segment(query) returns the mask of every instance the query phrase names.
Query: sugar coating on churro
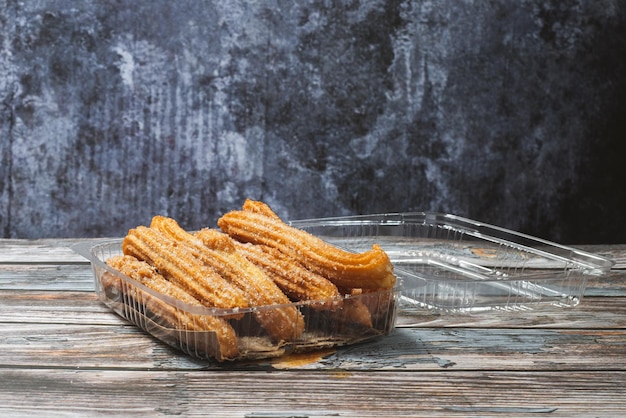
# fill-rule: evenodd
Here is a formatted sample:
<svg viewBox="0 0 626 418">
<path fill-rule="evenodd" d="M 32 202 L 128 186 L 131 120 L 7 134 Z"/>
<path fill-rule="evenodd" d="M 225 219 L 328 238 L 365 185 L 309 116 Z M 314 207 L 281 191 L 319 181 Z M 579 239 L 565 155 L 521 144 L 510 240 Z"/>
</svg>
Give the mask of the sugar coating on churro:
<svg viewBox="0 0 626 418">
<path fill-rule="evenodd" d="M 205 347 L 212 352 L 213 357 L 221 360 L 226 359 L 236 358 L 239 354 L 237 337 L 233 328 L 228 322 L 221 318 L 210 315 L 198 315 L 189 313 L 159 299 L 153 297 L 136 289 L 131 292 L 135 299 L 141 299 L 147 311 L 157 316 L 169 326 L 180 330 L 199 331 L 204 332 L 209 331 L 214 333 L 217 341 L 216 347 Z M 129 255 L 111 257 L 105 262 L 110 266 L 130 278 L 157 292 L 174 298 L 186 304 L 196 306 L 202 306 L 200 302 L 177 285 L 167 280 L 152 266 Z"/>
<path fill-rule="evenodd" d="M 377 289 L 390 288 L 395 285 L 396 279 L 393 273 L 393 266 L 384 250 L 378 245 L 373 245 L 371 250 L 361 253 L 353 253 L 340 249 L 305 231 L 289 226 L 276 216 L 267 215 L 271 209 L 264 203 L 247 200 L 244 206 L 245 210 L 228 212 L 218 220 L 218 225 L 223 231 L 241 241 L 264 245 L 275 248 L 297 260 L 309 269 L 327 278 L 340 287 L 349 288 Z"/>
<path fill-rule="evenodd" d="M 237 242 L 237 249 L 247 258 L 265 271 L 268 275 L 281 289 L 287 295 L 292 299 L 298 301 L 320 301 L 337 299 L 341 297 L 339 290 L 332 282 L 324 277 L 309 270 L 292 258 L 276 249 L 268 246 Z"/>
<path fill-rule="evenodd" d="M 221 308 L 244 308 L 248 306 L 247 297 L 240 289 L 230 283 L 195 257 L 190 251 L 156 230 L 139 225 L 137 228 L 130 230 L 122 244 L 122 249 L 125 254 L 134 256 L 153 265 L 168 279 L 179 285 L 206 306 Z"/>
<path fill-rule="evenodd" d="M 253 307 L 277 305 L 288 305 L 291 301 L 265 273 L 237 251 L 232 238 L 216 230 L 210 229 L 204 229 L 193 235 L 182 229 L 174 219 L 163 217 L 154 217 L 151 226 L 170 238 L 177 241 L 179 245 L 184 246 L 199 260 L 229 282 L 237 287 L 246 295 L 249 307 Z M 304 329 L 304 321 L 300 312 L 293 305 L 264 311 L 257 310 L 253 313 L 269 334 L 277 341 L 298 339 Z"/>
</svg>

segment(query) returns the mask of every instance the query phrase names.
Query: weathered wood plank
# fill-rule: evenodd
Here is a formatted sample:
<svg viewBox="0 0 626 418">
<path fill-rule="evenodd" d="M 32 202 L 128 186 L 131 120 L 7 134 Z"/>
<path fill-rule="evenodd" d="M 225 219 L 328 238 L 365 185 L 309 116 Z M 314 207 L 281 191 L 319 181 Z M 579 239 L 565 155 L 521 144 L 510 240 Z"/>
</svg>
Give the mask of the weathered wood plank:
<svg viewBox="0 0 626 418">
<path fill-rule="evenodd" d="M 161 368 L 165 370 L 196 368 L 202 367 L 195 364 L 192 359 L 176 352 L 133 327 L 120 320 L 119 325 L 76 325 L 46 324 L 36 325 L 14 324 L 3 324 L 0 334 L 0 362 L 3 366 L 18 367 L 68 368 L 143 369 Z"/>
<path fill-rule="evenodd" d="M 0 289 L 7 290 L 22 290 L 26 291 L 37 290 L 60 291 L 94 291 L 94 277 L 91 268 L 86 264 L 44 264 L 38 263 L 16 264 L 0 264 Z"/>
<path fill-rule="evenodd" d="M 319 363 L 332 368 L 373 370 L 399 366 L 406 369 L 431 370 L 438 367 L 465 370 L 588 370 L 592 369 L 609 370 L 622 370 L 626 363 L 621 357 L 626 355 L 626 330 L 530 330 L 508 329 L 467 329 L 461 328 L 449 329 L 419 329 L 399 330 L 387 340 L 382 339 L 367 345 L 349 347 L 323 359 Z"/>
<path fill-rule="evenodd" d="M 577 307 L 566 308 L 543 306 L 535 310 L 521 311 L 496 311 L 467 314 L 429 311 L 407 313 L 399 316 L 397 320 L 397 327 L 463 327 L 504 328 L 595 328 L 600 329 L 626 328 L 626 304 L 623 297 L 585 297 Z"/>
<path fill-rule="evenodd" d="M 623 298 L 615 297 L 586 297 L 577 308 L 545 308 L 527 311 L 497 311 L 471 314 L 438 313 L 426 310 L 421 313 L 413 312 L 409 315 L 400 313 L 397 322 L 398 327 L 456 327 L 497 328 L 592 328 L 603 329 L 626 328 L 626 305 Z M 0 322 L 19 323 L 102 324 L 110 324 L 115 316 L 98 300 L 95 292 L 88 290 L 83 292 L 34 290 L 27 291 L 10 289 L 0 291 Z"/>
<path fill-rule="evenodd" d="M 27 291 L 13 290 L 9 291 L 0 291 L 0 323 L 33 324 L 81 324 L 85 325 L 102 324 L 118 325 L 121 321 L 105 305 L 99 302 L 95 292 L 79 292 Z"/>
<path fill-rule="evenodd" d="M 0 264 L 0 415 L 22 417 L 44 412 L 53 415 L 160 415 L 273 416 L 410 416 L 536 416 L 543 413 L 553 416 L 626 416 L 626 272 L 617 269 L 607 277 L 590 281 L 589 291 L 578 308 L 462 315 L 425 313 L 398 318 L 400 327 L 390 336 L 360 345 L 271 360 L 223 364 L 195 360 L 167 347 L 109 311 L 95 296 L 89 263 L 75 259 L 72 249 L 55 249 L 60 240 L 38 240 L 32 245 L 27 240 L 16 244 L 10 260 Z"/>
<path fill-rule="evenodd" d="M 15 239 L 0 239 L 0 264 L 13 263 L 50 263 L 54 264 L 83 263 L 87 263 L 87 260 L 82 256 L 76 253 L 71 247 L 76 244 L 84 242 L 94 243 L 110 240 L 110 238 L 103 238 L 99 239 L 39 239 L 35 240 Z"/>
<path fill-rule="evenodd" d="M 556 417 L 621 416 L 626 410 L 626 371 L 606 372 L 600 380 L 597 374 L 584 372 L 553 373 L 537 372 L 450 372 L 410 372 L 395 370 L 382 373 L 356 372 L 277 371 L 272 373 L 258 372 L 186 371 L 171 373 L 160 371 L 13 369 L 1 369 L 0 374 L 0 415 L 24 417 L 44 411 L 53 415 L 76 416 L 107 414 L 112 415 L 157 416 L 174 415 L 191 416 L 250 417 L 382 416 L 389 417 L 509 416 L 530 417 L 545 414 Z"/>
<path fill-rule="evenodd" d="M 36 324 L 4 323 L 0 331 L 0 365 L 7 367 L 25 366 L 51 368 L 79 368 L 174 369 L 216 368 L 223 369 L 258 367 L 327 369 L 332 370 L 382 370 L 397 368 L 416 370 L 437 370 L 443 368 L 466 370 L 626 370 L 626 329 L 618 330 L 536 330 L 521 329 L 441 328 L 398 329 L 391 335 L 371 342 L 310 355 L 301 355 L 272 360 L 218 365 L 211 362 L 195 361 L 169 348 L 121 321 L 118 325 Z"/>
</svg>

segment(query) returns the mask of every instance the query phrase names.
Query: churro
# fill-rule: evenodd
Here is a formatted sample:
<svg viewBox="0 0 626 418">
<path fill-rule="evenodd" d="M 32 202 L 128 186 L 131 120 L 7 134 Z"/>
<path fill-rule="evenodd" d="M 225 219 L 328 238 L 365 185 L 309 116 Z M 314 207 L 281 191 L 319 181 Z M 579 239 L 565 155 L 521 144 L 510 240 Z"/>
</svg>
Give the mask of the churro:
<svg viewBox="0 0 626 418">
<path fill-rule="evenodd" d="M 392 288 L 396 281 L 393 271 L 393 267 L 387 255 L 378 244 L 374 244 L 371 250 L 361 253 L 353 253 L 340 249 L 305 231 L 289 226 L 276 216 L 269 215 L 270 208 L 265 203 L 248 200 L 243 206 L 244 210 L 230 212 L 223 215 L 218 221 L 218 225 L 224 232 L 241 241 L 270 246 L 277 249 L 302 263 L 307 268 L 329 279 L 339 287 L 346 288 L 379 289 Z"/>
<path fill-rule="evenodd" d="M 186 246 L 195 257 L 222 277 L 242 290 L 247 297 L 250 307 L 255 307 L 290 304 L 290 300 L 266 274 L 236 250 L 233 240 L 228 235 L 213 229 L 204 229 L 193 235 L 182 229 L 174 219 L 156 215 L 152 220 L 150 227 L 156 229 L 182 246 Z M 304 330 L 304 321 L 300 312 L 292 305 L 278 308 L 254 310 L 254 315 L 266 331 L 277 341 L 287 341 L 297 339 Z"/>
<path fill-rule="evenodd" d="M 295 301 L 324 301 L 324 304 L 317 304 L 313 306 L 329 309 L 335 309 L 340 303 L 341 294 L 335 285 L 327 279 L 307 269 L 297 261 L 273 247 L 236 242 L 237 250 L 256 265 L 263 269 L 285 294 Z"/>
<path fill-rule="evenodd" d="M 215 316 L 193 314 L 178 308 L 137 288 L 133 286 L 132 290 L 126 289 L 132 299 L 141 302 L 136 305 L 145 307 L 145 313 L 165 326 L 180 331 L 190 331 L 211 332 L 215 334 L 216 344 L 209 344 L 205 348 L 211 352 L 212 356 L 219 360 L 235 358 L 239 355 L 237 337 L 233 328 L 226 320 Z M 126 276 L 161 294 L 168 296 L 192 306 L 203 306 L 200 302 L 180 287 L 164 278 L 154 267 L 129 255 L 110 257 L 106 263 Z M 109 280 L 108 285 L 115 284 Z"/>
<path fill-rule="evenodd" d="M 122 244 L 124 254 L 131 255 L 156 267 L 162 275 L 182 288 L 206 306 L 220 308 L 243 308 L 248 307 L 248 299 L 243 291 L 229 282 L 199 260 L 184 246 L 179 245 L 167 236 L 154 229 L 143 226 L 139 226 L 129 231 Z"/>
<path fill-rule="evenodd" d="M 139 226 L 130 230 L 122 242 L 122 256 L 109 256 L 106 263 L 131 280 L 127 280 L 109 270 L 100 276 L 103 292 L 114 310 L 156 337 L 193 355 L 221 360 L 274 356 L 291 349 L 300 350 L 361 340 L 388 332 L 394 318 L 394 294 L 392 290 L 396 280 L 390 259 L 380 246 L 374 244 L 371 250 L 360 253 L 353 253 L 336 247 L 305 231 L 289 226 L 265 203 L 247 199 L 240 210 L 228 212 L 218 220 L 219 229 L 207 228 L 191 233 L 182 228 L 173 218 L 155 215 L 149 226 Z"/>
<path fill-rule="evenodd" d="M 341 306 L 338 310 L 329 312 L 328 315 L 330 319 L 338 322 L 338 327 L 352 326 L 356 325 L 365 328 L 372 328 L 372 318 L 368 307 L 358 299 L 353 297 L 347 297 L 343 302 Z"/>
</svg>

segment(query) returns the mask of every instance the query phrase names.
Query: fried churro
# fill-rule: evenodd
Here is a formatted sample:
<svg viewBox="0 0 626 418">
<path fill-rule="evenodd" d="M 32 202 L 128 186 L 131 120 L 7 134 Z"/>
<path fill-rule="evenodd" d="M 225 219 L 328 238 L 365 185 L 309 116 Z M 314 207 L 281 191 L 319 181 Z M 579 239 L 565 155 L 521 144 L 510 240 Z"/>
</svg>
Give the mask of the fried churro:
<svg viewBox="0 0 626 418">
<path fill-rule="evenodd" d="M 329 313 L 330 318 L 349 326 L 357 325 L 361 327 L 368 328 L 372 328 L 372 318 L 367 306 L 357 298 L 346 298 L 338 310 Z"/>
<path fill-rule="evenodd" d="M 154 297 L 134 287 L 129 293 L 133 299 L 143 301 L 139 305 L 144 306 L 146 311 L 164 325 L 180 331 L 199 331 L 204 332 L 209 331 L 215 334 L 216 344 L 206 347 L 216 359 L 221 360 L 236 358 L 239 354 L 236 334 L 231 325 L 224 319 L 210 315 L 199 315 L 190 313 L 180 309 L 158 298 Z M 196 306 L 203 306 L 200 302 L 180 287 L 164 278 L 153 266 L 132 256 L 126 255 L 109 258 L 105 263 L 128 277 L 161 294 L 166 295 L 189 305 Z"/>
<path fill-rule="evenodd" d="M 193 235 L 182 229 L 174 219 L 160 216 L 155 216 L 152 221 L 150 227 L 155 229 L 177 242 L 182 246 L 186 246 L 195 257 L 228 281 L 243 291 L 247 297 L 250 307 L 258 307 L 274 305 L 286 305 L 290 303 L 289 299 L 271 279 L 261 270 L 236 250 L 233 240 L 228 235 L 213 229 L 204 229 Z M 293 305 L 278 308 L 254 310 L 254 315 L 266 331 L 277 341 L 286 341 L 298 339 L 304 329 L 304 321 L 300 312 Z"/>
<path fill-rule="evenodd" d="M 143 226 L 139 226 L 129 231 L 122 244 L 124 254 L 131 255 L 156 267 L 162 275 L 182 288 L 206 306 L 220 308 L 248 308 L 248 299 L 243 291 L 229 282 L 199 260 L 184 246 L 180 245 L 165 235 L 154 229 Z"/>
<path fill-rule="evenodd" d="M 290 300 L 266 274 L 237 251 L 230 237 L 216 230 L 210 229 L 203 229 L 196 234 L 209 250 L 211 263 L 218 272 L 238 284 L 248 294 L 253 305 L 264 308 L 254 312 L 260 323 L 276 341 L 286 341 L 295 340 L 300 337 L 304 329 L 304 321 L 302 315 L 295 306 L 289 306 Z M 270 307 L 273 306 L 287 305 L 282 307 Z"/>
<path fill-rule="evenodd" d="M 218 221 L 219 227 L 229 235 L 241 241 L 270 246 L 277 249 L 302 263 L 307 268 L 327 278 L 339 287 L 346 288 L 379 289 L 392 288 L 396 281 L 393 271 L 393 267 L 387 255 L 378 244 L 374 244 L 371 250 L 361 253 L 353 253 L 340 249 L 305 231 L 290 226 L 285 223 L 276 215 L 270 215 L 271 208 L 261 202 L 256 202 L 248 199 L 240 211 L 232 211 L 223 215 Z"/>
<path fill-rule="evenodd" d="M 247 258 L 266 272 L 269 276 L 287 296 L 296 301 L 324 301 L 324 304 L 316 304 L 319 308 L 334 309 L 340 304 L 341 294 L 335 285 L 327 279 L 307 269 L 300 263 L 275 248 L 263 245 L 255 245 L 247 243 L 236 242 L 237 249 Z"/>
<path fill-rule="evenodd" d="M 262 202 L 250 199 L 246 199 L 242 206 L 242 210 L 261 214 L 277 220 L 282 221 L 280 217 L 266 204 Z"/>
</svg>

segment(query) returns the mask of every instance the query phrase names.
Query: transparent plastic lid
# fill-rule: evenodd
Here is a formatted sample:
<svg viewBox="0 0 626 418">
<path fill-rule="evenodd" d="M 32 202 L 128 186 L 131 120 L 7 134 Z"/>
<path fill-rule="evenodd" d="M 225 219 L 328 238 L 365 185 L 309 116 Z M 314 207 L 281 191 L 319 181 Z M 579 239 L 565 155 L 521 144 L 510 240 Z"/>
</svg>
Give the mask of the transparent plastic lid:
<svg viewBox="0 0 626 418">
<path fill-rule="evenodd" d="M 588 277 L 606 275 L 610 270 L 614 262 L 597 255 L 509 230 L 449 214 L 425 212 L 381 214 L 292 221 L 290 225 L 303 229 L 336 245 L 355 251 L 362 251 L 377 242 L 387 252 L 399 277 L 403 278 L 401 313 L 424 309 L 461 312 L 492 310 L 536 309 L 547 305 L 569 307 L 577 305 L 582 299 Z"/>
</svg>

